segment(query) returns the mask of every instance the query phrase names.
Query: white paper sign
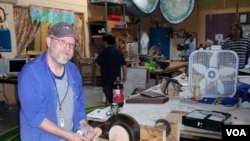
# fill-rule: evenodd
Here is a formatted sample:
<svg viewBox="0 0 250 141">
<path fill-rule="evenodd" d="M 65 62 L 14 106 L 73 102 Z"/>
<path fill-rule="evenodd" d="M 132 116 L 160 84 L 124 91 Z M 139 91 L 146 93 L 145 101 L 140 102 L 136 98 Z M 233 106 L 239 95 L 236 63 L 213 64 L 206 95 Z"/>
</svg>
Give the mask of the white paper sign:
<svg viewBox="0 0 250 141">
<path fill-rule="evenodd" d="M 223 40 L 223 34 L 215 34 L 215 40 L 219 40 L 217 41 Z"/>
<path fill-rule="evenodd" d="M 127 80 L 124 84 L 124 93 L 125 97 L 129 96 L 133 91 L 136 88 L 146 88 L 147 73 L 147 69 L 145 68 L 127 68 Z"/>
</svg>

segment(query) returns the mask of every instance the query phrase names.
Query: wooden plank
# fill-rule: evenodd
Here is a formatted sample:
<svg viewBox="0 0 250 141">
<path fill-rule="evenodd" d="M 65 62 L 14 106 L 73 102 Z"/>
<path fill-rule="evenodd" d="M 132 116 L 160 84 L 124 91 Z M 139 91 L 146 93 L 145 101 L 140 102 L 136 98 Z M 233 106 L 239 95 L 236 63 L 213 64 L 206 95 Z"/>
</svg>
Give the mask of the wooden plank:
<svg viewBox="0 0 250 141">
<path fill-rule="evenodd" d="M 157 127 L 153 127 L 141 125 L 140 128 L 140 141 L 166 141 L 166 132 L 164 130 L 156 128 Z"/>
<path fill-rule="evenodd" d="M 185 68 L 185 72 L 187 75 L 188 71 L 188 62 L 178 61 L 173 61 L 175 62 L 170 62 L 170 64 L 165 70 L 153 71 L 152 70 L 148 72 L 151 74 L 155 75 L 155 85 L 159 84 L 159 78 L 161 74 L 171 73 L 175 73 L 177 71 L 181 68 Z"/>
<path fill-rule="evenodd" d="M 167 135 L 167 141 L 179 141 L 180 137 L 180 127 L 179 123 L 175 123 L 171 122 L 170 121 L 171 131 L 169 135 L 168 137 Z"/>
<path fill-rule="evenodd" d="M 188 62 L 176 61 L 172 62 L 170 62 L 170 64 L 165 70 L 155 71 L 150 71 L 150 73 L 155 74 L 159 74 L 170 73 L 174 72 L 179 69 L 185 67 L 189 66 L 188 65 Z"/>
<path fill-rule="evenodd" d="M 201 137 L 213 139 L 222 139 L 221 136 L 207 133 L 200 133 L 192 131 L 186 130 L 181 130 L 181 135 L 183 135 L 195 137 Z"/>
</svg>

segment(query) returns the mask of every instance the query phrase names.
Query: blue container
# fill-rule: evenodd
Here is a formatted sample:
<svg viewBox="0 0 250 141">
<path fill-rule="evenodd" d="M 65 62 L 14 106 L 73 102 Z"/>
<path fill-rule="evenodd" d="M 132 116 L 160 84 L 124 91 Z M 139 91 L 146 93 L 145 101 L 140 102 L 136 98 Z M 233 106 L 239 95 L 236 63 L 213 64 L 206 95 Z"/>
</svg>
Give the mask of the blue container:
<svg viewBox="0 0 250 141">
<path fill-rule="evenodd" d="M 11 52 L 12 50 L 11 43 L 11 39 L 10 30 L 0 29 L 0 52 Z"/>
<path fill-rule="evenodd" d="M 162 54 L 167 58 L 165 59 L 170 59 L 170 40 L 171 32 L 170 34 L 171 29 L 166 27 L 157 27 L 155 28 L 150 28 L 150 33 L 149 35 L 150 39 L 149 44 L 149 48 L 153 47 L 154 46 L 158 46 L 160 49 L 161 54 Z"/>
</svg>

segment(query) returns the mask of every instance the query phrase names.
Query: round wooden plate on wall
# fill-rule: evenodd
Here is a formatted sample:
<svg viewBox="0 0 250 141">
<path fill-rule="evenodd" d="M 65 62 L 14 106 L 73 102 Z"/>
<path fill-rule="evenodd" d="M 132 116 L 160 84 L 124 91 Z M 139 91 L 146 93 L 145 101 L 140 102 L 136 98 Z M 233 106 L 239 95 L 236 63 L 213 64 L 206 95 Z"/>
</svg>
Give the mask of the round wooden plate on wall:
<svg viewBox="0 0 250 141">
<path fill-rule="evenodd" d="M 166 20 L 173 24 L 177 24 L 185 20 L 192 12 L 195 4 L 195 0 L 161 0 L 160 3 L 160 9 L 162 13 Z"/>
<path fill-rule="evenodd" d="M 125 11 L 129 13 L 129 15 L 134 16 L 147 16 L 153 12 L 156 8 L 158 4 L 159 0 L 124 0 L 124 3 L 126 4 L 126 8 L 127 10 Z"/>
</svg>

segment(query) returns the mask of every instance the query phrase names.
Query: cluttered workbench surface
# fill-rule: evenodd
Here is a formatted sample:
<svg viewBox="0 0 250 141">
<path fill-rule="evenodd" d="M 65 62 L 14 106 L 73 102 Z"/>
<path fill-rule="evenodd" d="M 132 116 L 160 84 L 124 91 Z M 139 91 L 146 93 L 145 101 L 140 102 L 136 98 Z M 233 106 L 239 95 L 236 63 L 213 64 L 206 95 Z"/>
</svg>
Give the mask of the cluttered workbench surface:
<svg viewBox="0 0 250 141">
<path fill-rule="evenodd" d="M 210 104 L 198 102 L 191 99 L 193 95 L 190 91 L 188 87 L 188 82 L 187 78 L 181 79 L 181 75 L 175 77 L 183 86 L 178 96 L 167 96 L 168 100 L 159 104 L 145 103 L 137 102 L 139 103 L 133 102 L 135 103 L 127 101 L 118 113 L 130 115 L 132 117 L 137 121 L 139 125 L 144 126 L 154 126 L 156 121 L 159 119 L 166 119 L 170 124 L 172 129 L 176 130 L 170 133 L 169 138 L 175 138 L 179 139 L 179 137 L 184 135 L 186 136 L 199 137 L 203 137 L 215 139 L 221 139 L 222 137 L 221 132 L 213 131 L 199 128 L 195 128 L 184 125 L 182 121 L 184 116 L 196 110 L 200 110 L 203 112 L 218 111 L 216 112 L 226 113 L 230 115 L 230 124 L 235 125 L 237 124 L 242 125 L 250 123 L 250 119 L 248 118 L 250 114 L 249 104 L 246 100 L 242 108 L 238 108 L 237 105 L 226 106 L 221 104 Z M 101 120 L 103 122 L 107 121 L 111 117 L 106 115 L 106 112 L 110 110 L 110 106 L 100 110 L 104 111 Z M 250 84 L 250 76 L 238 76 L 240 82 Z M 158 84 L 155 86 L 148 89 L 149 90 L 157 92 L 162 93 Z M 96 120 L 101 121 L 100 119 L 90 116 L 89 116 L 89 120 Z M 136 96 L 137 95 L 133 95 L 132 98 Z"/>
</svg>

